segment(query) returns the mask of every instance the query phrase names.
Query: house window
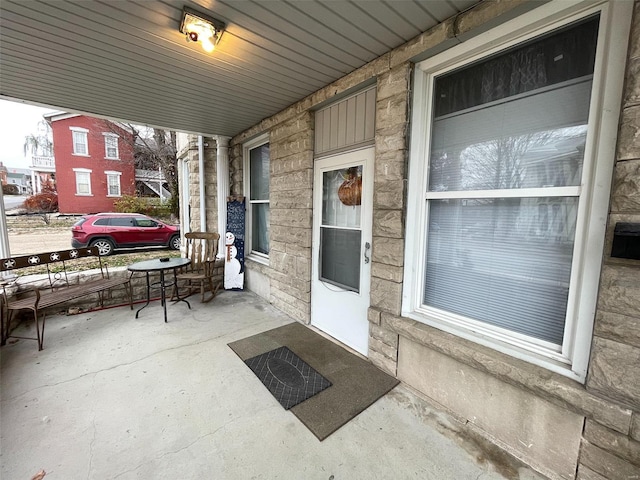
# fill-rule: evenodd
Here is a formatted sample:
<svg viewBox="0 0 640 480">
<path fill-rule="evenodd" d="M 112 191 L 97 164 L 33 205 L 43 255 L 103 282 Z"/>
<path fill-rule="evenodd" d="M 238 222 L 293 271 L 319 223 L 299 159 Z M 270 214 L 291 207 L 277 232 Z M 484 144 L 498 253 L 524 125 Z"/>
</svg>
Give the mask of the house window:
<svg viewBox="0 0 640 480">
<path fill-rule="evenodd" d="M 610 183 L 614 150 L 595 154 L 603 128 L 591 110 L 603 108 L 595 100 L 602 93 L 594 90 L 599 75 L 606 70 L 600 44 L 603 28 L 600 13 L 594 8 L 586 17 L 528 32 L 526 39 L 504 34 L 508 27 L 501 30 L 503 44 L 479 58 L 473 44 L 423 62 L 416 68 L 416 91 L 407 225 L 420 226 L 407 231 L 406 265 L 417 265 L 417 269 L 406 269 L 402 314 L 584 381 L 596 294 L 592 282 L 581 281 L 581 275 L 590 270 L 598 278 L 601 245 L 589 244 L 586 232 L 600 230 L 603 238 L 606 205 L 595 205 L 594 174 L 605 184 Z M 607 127 L 615 138 L 615 122 Z"/>
<path fill-rule="evenodd" d="M 76 195 L 83 196 L 91 196 L 91 183 L 90 179 L 91 175 L 91 170 L 85 169 L 73 169 L 75 173 L 76 183 Z"/>
<path fill-rule="evenodd" d="M 104 135 L 105 143 L 105 157 L 108 159 L 119 159 L 118 140 L 118 136 L 110 133 L 106 133 L 102 135 Z"/>
<path fill-rule="evenodd" d="M 105 171 L 107 179 L 107 196 L 112 197 L 121 197 L 121 191 L 120 182 L 121 172 L 113 171 Z"/>
<path fill-rule="evenodd" d="M 76 127 L 72 127 L 73 154 L 76 155 L 88 156 L 88 130 Z"/>
<path fill-rule="evenodd" d="M 247 239 L 250 246 L 250 255 L 259 260 L 266 259 L 269 253 L 269 228 L 270 222 L 269 218 L 270 208 L 269 200 L 270 160 L 268 137 L 264 136 L 259 139 L 245 145 L 244 153 L 246 194 L 249 202 L 247 224 Z"/>
</svg>

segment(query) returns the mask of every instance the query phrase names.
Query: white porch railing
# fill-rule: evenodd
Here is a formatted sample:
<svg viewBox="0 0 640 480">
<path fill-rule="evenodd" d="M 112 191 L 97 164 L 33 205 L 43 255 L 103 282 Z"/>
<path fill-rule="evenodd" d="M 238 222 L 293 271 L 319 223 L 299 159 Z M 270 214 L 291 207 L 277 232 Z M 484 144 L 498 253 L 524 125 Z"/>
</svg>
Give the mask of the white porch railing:
<svg viewBox="0 0 640 480">
<path fill-rule="evenodd" d="M 31 168 L 34 169 L 42 168 L 51 169 L 55 169 L 55 158 L 46 156 L 31 156 Z"/>
</svg>

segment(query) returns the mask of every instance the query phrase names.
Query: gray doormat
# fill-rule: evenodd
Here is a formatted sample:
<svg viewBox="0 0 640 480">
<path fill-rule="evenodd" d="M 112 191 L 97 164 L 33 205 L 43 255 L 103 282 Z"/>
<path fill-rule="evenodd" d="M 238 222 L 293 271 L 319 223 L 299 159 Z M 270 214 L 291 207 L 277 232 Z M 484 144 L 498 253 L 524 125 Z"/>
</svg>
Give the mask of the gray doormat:
<svg viewBox="0 0 640 480">
<path fill-rule="evenodd" d="M 245 364 L 252 370 L 265 386 L 284 408 L 288 409 L 306 400 L 330 386 L 330 382 L 311 367 L 287 347 L 284 346 L 245 360 Z"/>
<path fill-rule="evenodd" d="M 351 353 L 346 349 L 299 323 L 292 323 L 244 339 L 229 343 L 229 347 L 244 361 L 261 354 L 286 346 L 302 358 L 321 375 L 330 381 L 332 385 L 308 399 L 294 406 L 289 410 L 321 441 L 354 418 L 397 385 L 399 381 L 376 367 L 367 360 Z"/>
</svg>

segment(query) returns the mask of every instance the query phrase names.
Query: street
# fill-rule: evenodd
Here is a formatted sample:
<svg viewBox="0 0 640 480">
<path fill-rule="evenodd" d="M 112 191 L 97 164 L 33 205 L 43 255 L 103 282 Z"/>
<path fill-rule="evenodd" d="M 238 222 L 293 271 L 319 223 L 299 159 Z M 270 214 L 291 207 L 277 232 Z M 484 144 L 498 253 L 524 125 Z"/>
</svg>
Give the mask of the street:
<svg viewBox="0 0 640 480">
<path fill-rule="evenodd" d="M 20 207 L 27 197 L 26 195 L 3 195 L 4 201 L 5 212 L 9 211 L 16 208 Z"/>
</svg>

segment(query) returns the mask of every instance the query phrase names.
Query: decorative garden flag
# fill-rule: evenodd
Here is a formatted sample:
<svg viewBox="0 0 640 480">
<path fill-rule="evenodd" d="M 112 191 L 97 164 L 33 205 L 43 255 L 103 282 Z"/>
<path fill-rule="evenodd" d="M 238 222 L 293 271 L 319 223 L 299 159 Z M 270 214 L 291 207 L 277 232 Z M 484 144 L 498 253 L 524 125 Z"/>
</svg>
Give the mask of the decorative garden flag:
<svg viewBox="0 0 640 480">
<path fill-rule="evenodd" d="M 227 228 L 225 234 L 225 249 L 224 288 L 228 290 L 242 290 L 244 287 L 244 251 L 245 229 L 245 202 L 244 197 L 228 197 L 227 202 Z"/>
</svg>

